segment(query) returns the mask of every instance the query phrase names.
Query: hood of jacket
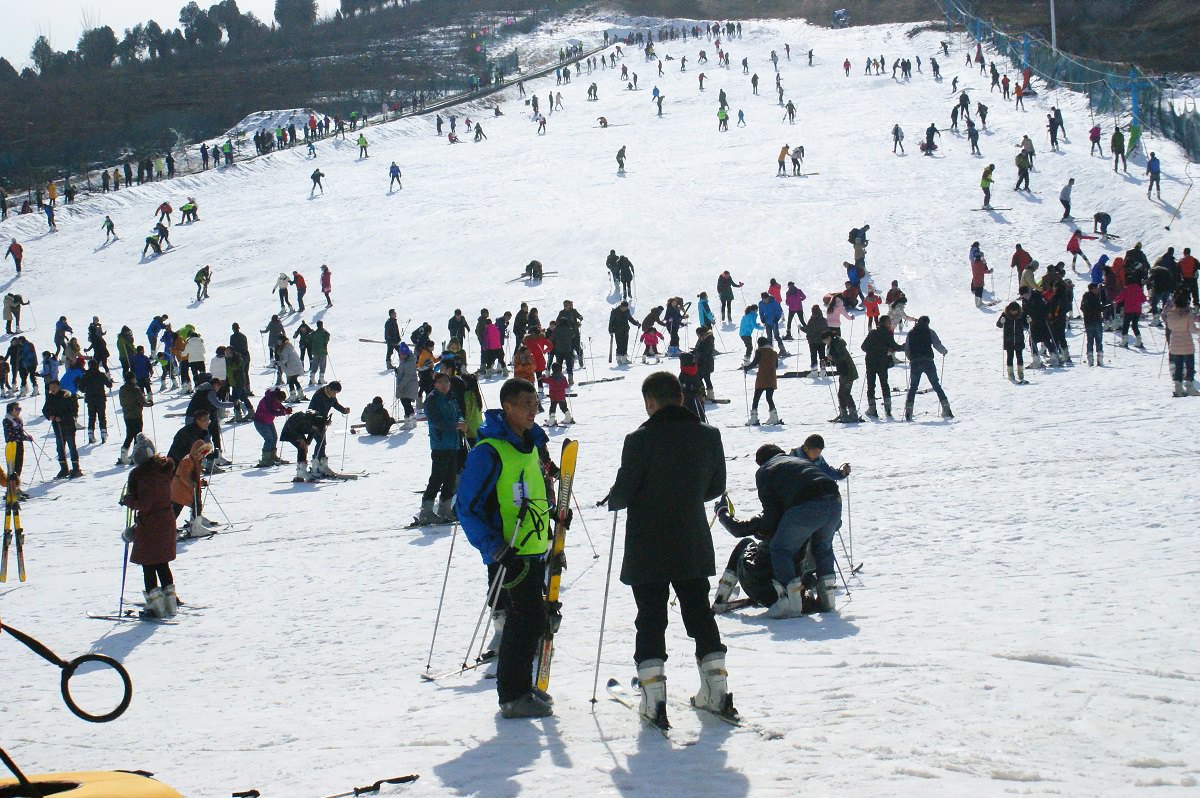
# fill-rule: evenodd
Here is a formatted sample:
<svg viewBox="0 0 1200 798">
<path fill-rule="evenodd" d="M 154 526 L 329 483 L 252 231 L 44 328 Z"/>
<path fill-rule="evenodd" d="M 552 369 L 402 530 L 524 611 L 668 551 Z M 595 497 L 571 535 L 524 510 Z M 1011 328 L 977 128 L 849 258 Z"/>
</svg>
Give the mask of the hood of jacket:
<svg viewBox="0 0 1200 798">
<path fill-rule="evenodd" d="M 508 426 L 502 409 L 490 409 L 485 412 L 483 422 L 478 429 L 478 438 L 482 440 L 487 438 L 506 441 L 520 449 L 524 450 L 526 443 Z M 536 423 L 528 432 L 535 448 L 540 448 L 548 442 L 548 434 Z"/>
</svg>

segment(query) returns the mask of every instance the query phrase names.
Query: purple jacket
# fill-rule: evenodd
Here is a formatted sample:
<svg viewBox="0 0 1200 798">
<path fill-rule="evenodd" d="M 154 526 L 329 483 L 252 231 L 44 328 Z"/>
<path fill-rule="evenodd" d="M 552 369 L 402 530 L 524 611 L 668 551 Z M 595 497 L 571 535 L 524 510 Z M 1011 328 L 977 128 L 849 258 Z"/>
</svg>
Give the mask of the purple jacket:
<svg viewBox="0 0 1200 798">
<path fill-rule="evenodd" d="M 785 300 L 788 310 L 792 312 L 803 312 L 806 296 L 800 288 L 793 286 L 786 291 Z"/>
<path fill-rule="evenodd" d="M 254 417 L 254 421 L 273 425 L 274 418 L 289 414 L 289 409 L 274 396 L 273 392 L 269 392 L 260 401 L 255 412 Z"/>
</svg>

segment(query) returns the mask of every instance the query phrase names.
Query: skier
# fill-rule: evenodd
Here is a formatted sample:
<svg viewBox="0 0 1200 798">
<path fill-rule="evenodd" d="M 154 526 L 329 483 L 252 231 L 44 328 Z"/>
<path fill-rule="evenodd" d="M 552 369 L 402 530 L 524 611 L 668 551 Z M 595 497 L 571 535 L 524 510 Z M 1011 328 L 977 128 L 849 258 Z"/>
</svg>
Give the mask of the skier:
<svg viewBox="0 0 1200 798">
<path fill-rule="evenodd" d="M 450 392 L 451 384 L 450 376 L 444 371 L 437 374 L 434 380 L 434 390 L 425 400 L 424 409 L 429 428 L 431 455 L 431 471 L 422 499 L 421 511 L 414 521 L 418 524 L 425 525 L 443 523 L 445 519 L 452 519 L 454 488 L 458 472 L 459 448 L 466 426 L 460 406 Z M 440 489 L 440 502 L 437 513 L 434 512 L 434 500 Z"/>
<path fill-rule="evenodd" d="M 1030 323 L 1019 302 L 1013 301 L 1006 306 L 1005 310 L 997 320 L 996 326 L 1003 331 L 1003 346 L 1005 353 L 1008 379 L 1016 384 L 1026 384 L 1024 377 L 1023 353 L 1025 345 L 1025 334 Z M 1089 363 L 1092 356 L 1089 351 Z M 1014 375 L 1014 360 L 1016 371 Z"/>
<path fill-rule="evenodd" d="M 317 385 L 325 385 L 325 374 L 328 363 L 328 347 L 330 336 L 324 325 L 322 320 L 317 320 L 316 329 L 312 331 L 308 338 L 310 387 Z"/>
<path fill-rule="evenodd" d="M 790 149 L 789 145 L 785 143 L 782 147 L 778 155 L 777 161 L 778 167 L 777 172 L 777 176 L 787 176 L 786 165 L 786 161 L 788 157 Z"/>
<path fill-rule="evenodd" d="M 1047 129 L 1049 133 L 1050 144 L 1053 151 L 1059 150 L 1058 141 L 1059 124 L 1052 114 L 1047 114 Z"/>
<path fill-rule="evenodd" d="M 364 133 L 360 133 L 356 143 L 359 149 L 359 159 L 368 158 L 368 143 Z"/>
<path fill-rule="evenodd" d="M 1200 392 L 1195 385 L 1195 354 L 1196 348 L 1194 336 L 1200 328 L 1200 322 L 1195 317 L 1188 303 L 1188 292 L 1180 289 L 1173 297 L 1172 306 L 1164 311 L 1163 318 L 1169 338 L 1168 347 L 1174 384 L 1173 397 L 1200 396 Z"/>
<path fill-rule="evenodd" d="M 416 360 L 411 349 L 408 344 L 401 342 L 397 351 L 398 360 L 395 370 L 395 395 L 403 407 L 404 418 L 400 429 L 407 431 L 414 429 L 416 425 L 414 403 L 418 398 L 419 392 L 419 381 L 416 366 Z"/>
<path fill-rule="evenodd" d="M 139 432 L 133 445 L 132 461 L 136 467 L 130 472 L 122 504 L 134 512 L 134 523 L 122 532 L 124 541 L 133 544 L 129 561 L 142 566 L 144 586 L 145 616 L 153 618 L 170 618 L 177 613 L 178 599 L 170 563 L 176 558 L 177 536 L 172 502 L 173 462 L 157 453 L 152 441 Z"/>
<path fill-rule="evenodd" d="M 394 160 L 389 167 L 389 173 L 390 177 L 389 184 L 389 190 L 390 192 L 393 184 L 397 185 L 402 190 L 401 175 L 401 171 L 396 162 Z"/>
<path fill-rule="evenodd" d="M 1113 156 L 1113 171 L 1117 172 L 1118 161 L 1122 164 L 1123 170 L 1128 173 L 1125 148 L 1125 140 L 1123 132 L 1117 126 L 1110 140 L 1110 149 Z"/>
<path fill-rule="evenodd" d="M 208 287 L 211 281 L 211 266 L 205 264 L 194 276 L 194 281 L 197 287 L 196 294 L 196 302 L 209 298 Z"/>
<path fill-rule="evenodd" d="M 1083 253 L 1080 242 L 1083 240 L 1096 240 L 1096 236 L 1085 235 L 1078 227 L 1073 232 L 1066 246 L 1066 250 L 1072 254 L 1072 268 L 1074 271 L 1077 258 L 1081 258 L 1087 263 L 1089 267 L 1092 265 L 1090 259 Z"/>
<path fill-rule="evenodd" d="M 1089 284 L 1085 293 L 1081 299 L 1080 308 L 1083 319 L 1086 338 L 1086 355 L 1089 366 L 1095 365 L 1094 357 L 1098 359 L 1099 365 L 1103 367 L 1103 346 L 1104 312 L 1099 283 L 1093 281 Z"/>
<path fill-rule="evenodd" d="M 938 351 L 944 356 L 947 352 L 937 335 L 930 327 L 930 317 L 922 315 L 917 321 L 907 335 L 904 350 L 910 365 L 910 384 L 906 398 L 905 413 L 905 421 L 911 421 L 916 396 L 922 374 L 928 378 L 941 404 L 942 418 L 954 418 L 947 398 L 939 381 L 934 361 L 933 350 Z"/>
<path fill-rule="evenodd" d="M 391 357 L 393 352 L 397 352 L 402 341 L 402 336 L 399 327 L 397 316 L 397 311 L 394 309 L 389 309 L 388 314 L 388 318 L 385 322 L 384 327 L 384 342 L 387 348 L 385 355 L 385 369 L 392 369 Z"/>
<path fill-rule="evenodd" d="M 344 415 L 349 415 L 349 408 L 342 406 L 336 398 L 342 389 L 341 383 L 335 380 L 325 385 L 315 392 L 309 403 L 309 411 L 326 420 L 326 427 L 317 439 L 313 458 L 314 462 L 312 474 L 318 477 L 336 476 L 328 464 L 326 453 L 326 438 L 325 433 L 331 412 L 336 410 Z"/>
<path fill-rule="evenodd" d="M 113 385 L 112 379 L 100 370 L 100 360 L 93 358 L 89 363 L 87 369 L 77 382 L 77 389 L 83 393 L 88 415 L 88 444 L 96 444 L 95 431 L 98 420 L 100 429 L 101 443 L 107 443 L 107 392 Z"/>
<path fill-rule="evenodd" d="M 779 324 L 782 319 L 783 313 L 781 303 L 768 292 L 761 292 L 758 307 L 759 317 L 766 332 L 766 337 L 779 344 L 779 356 L 788 358 L 789 354 L 778 331 Z"/>
<path fill-rule="evenodd" d="M 839 416 L 831 421 L 845 423 L 857 423 L 863 421 L 857 411 L 852 395 L 854 382 L 858 377 L 858 372 L 845 340 L 831 329 L 826 329 L 821 336 L 827 352 L 827 357 L 836 369 L 839 379 L 838 398 Z"/>
<path fill-rule="evenodd" d="M 1022 184 L 1025 191 L 1030 191 L 1029 181 L 1031 165 L 1030 158 L 1026 151 L 1022 149 L 1017 154 L 1014 161 L 1018 171 L 1018 178 L 1013 190 L 1016 191 L 1022 190 Z"/>
<path fill-rule="evenodd" d="M 620 581 L 631 586 L 637 609 L 637 641 L 634 654 L 642 695 L 639 713 L 660 728 L 667 728 L 665 658 L 668 595 L 673 587 L 687 632 L 695 641 L 695 652 L 702 683 L 692 704 L 731 717 L 737 716 L 727 687 L 725 652 L 709 601 L 709 577 L 716 573 L 713 546 L 704 503 L 724 494 L 726 483 L 724 451 L 719 431 L 700 422 L 694 414 L 682 407 L 682 392 L 678 379 L 665 371 L 651 374 L 642 384 L 642 396 L 649 420 L 625 439 L 620 469 L 605 501 L 610 511 L 629 510 Z"/>
<path fill-rule="evenodd" d="M 968 119 L 966 122 L 967 134 L 968 139 L 971 146 L 971 153 L 983 157 L 978 145 L 979 139 L 979 130 L 972 120 Z"/>
<path fill-rule="evenodd" d="M 312 187 L 310 191 L 310 197 L 314 196 L 318 188 L 320 189 L 322 196 L 324 192 L 322 180 L 326 175 L 318 168 L 311 173 L 310 177 L 312 181 Z"/>
<path fill-rule="evenodd" d="M 806 299 L 806 294 L 790 280 L 784 298 L 788 312 L 784 340 L 793 340 L 792 329 L 792 319 L 798 319 L 799 332 L 804 332 L 806 328 L 804 313 L 804 303 Z"/>
<path fill-rule="evenodd" d="M 639 328 L 640 325 L 630 312 L 628 301 L 623 300 L 610 313 L 608 329 L 615 342 L 617 365 L 630 365 L 630 360 L 628 356 L 629 327 Z"/>
<path fill-rule="evenodd" d="M 744 284 L 733 280 L 729 271 L 725 270 L 719 276 L 717 282 L 717 293 L 720 301 L 721 321 L 732 323 L 732 302 L 734 298 L 733 287 L 741 288 Z M 748 346 L 747 355 L 750 350 Z"/>
<path fill-rule="evenodd" d="M 168 225 L 172 223 L 171 216 L 173 212 L 173 208 L 169 203 L 165 201 L 157 207 L 156 211 L 158 214 L 158 222 L 162 222 L 165 220 Z"/>
<path fill-rule="evenodd" d="M 903 131 L 897 122 L 892 129 L 893 145 L 893 153 L 896 152 L 898 146 L 902 155 L 904 152 L 903 141 L 904 135 Z"/>
<path fill-rule="evenodd" d="M 901 347 L 896 341 L 892 332 L 889 318 L 881 317 L 874 329 L 870 329 L 860 346 L 865 355 L 864 362 L 867 373 L 867 390 L 868 406 L 866 417 L 878 419 L 875 389 L 878 378 L 886 417 L 890 420 L 892 416 L 891 392 L 887 370 L 894 364 L 894 353 L 901 351 Z"/>
<path fill-rule="evenodd" d="M 3 423 L 7 467 L 9 476 L 15 478 L 20 478 L 23 468 L 25 442 L 33 442 L 33 437 L 24 429 L 24 425 L 21 415 L 22 408 L 19 402 L 10 402 L 7 406 L 7 411 Z M 18 488 L 18 496 L 23 500 L 29 497 L 24 491 Z"/>
<path fill-rule="evenodd" d="M 994 272 L 987 264 L 978 242 L 973 242 L 971 249 L 970 262 L 972 273 L 971 290 L 975 298 L 975 306 L 978 308 L 984 306 L 983 297 L 986 275 Z"/>
<path fill-rule="evenodd" d="M 980 185 L 983 192 L 983 209 L 987 210 L 991 208 L 990 202 L 991 194 L 991 187 L 995 182 L 993 176 L 995 168 L 995 164 L 989 164 L 984 170 L 982 174 Z"/>
<path fill-rule="evenodd" d="M 57 455 L 60 466 L 56 479 L 68 478 L 75 479 L 83 476 L 79 466 L 79 458 L 75 438 L 78 409 L 78 400 L 74 395 L 62 390 L 58 379 L 50 376 L 46 381 L 46 394 L 42 415 L 50 422 L 54 431 Z M 67 455 L 69 451 L 71 461 L 71 469 L 67 468 Z"/>
<path fill-rule="evenodd" d="M 120 240 L 115 231 L 115 226 L 110 216 L 106 215 L 102 227 L 106 234 L 105 244 L 109 243 L 111 238 L 112 241 Z"/>
<path fill-rule="evenodd" d="M 1155 152 L 1151 152 L 1150 157 L 1147 163 L 1145 174 L 1149 176 L 1149 182 L 1147 192 L 1147 197 L 1150 198 L 1151 192 L 1157 189 L 1157 198 L 1161 200 L 1161 164 Z"/>
<path fill-rule="evenodd" d="M 1098 148 L 1101 157 L 1104 158 L 1103 150 L 1101 140 L 1101 127 L 1097 122 L 1089 131 L 1089 139 L 1091 144 L 1090 155 L 1095 153 Z"/>
<path fill-rule="evenodd" d="M 1073 187 L 1075 182 L 1075 178 L 1070 178 L 1068 182 L 1060 192 L 1060 203 L 1063 207 L 1063 214 L 1059 222 L 1073 218 L 1071 214 L 1071 198 Z"/>
<path fill-rule="evenodd" d="M 297 305 L 298 312 L 303 313 L 305 309 L 304 298 L 307 289 L 305 281 L 303 277 L 298 271 L 294 270 L 290 282 L 296 289 Z"/>
<path fill-rule="evenodd" d="M 758 341 L 758 347 L 752 360 L 742 366 L 743 373 L 757 368 L 750 414 L 747 426 L 759 426 L 758 407 L 760 399 L 765 395 L 770 414 L 766 424 L 771 425 L 781 424 L 773 398 L 777 385 L 777 373 L 778 355 L 772 347 L 770 338 L 760 337 Z"/>
<path fill-rule="evenodd" d="M 756 450 L 755 460 L 758 467 L 755 478 L 762 509 L 760 513 L 746 520 L 732 519 L 727 502 L 718 502 L 716 509 L 717 518 L 725 529 L 736 537 L 756 537 L 767 540 L 771 557 L 775 601 L 768 607 L 767 616 L 773 618 L 797 617 L 804 614 L 804 592 L 810 588 L 816 591 L 822 612 L 832 612 L 836 605 L 835 560 L 832 543 L 834 535 L 841 526 L 842 507 L 837 483 L 806 457 L 790 455 L 774 444 L 764 444 Z M 816 561 L 814 573 L 797 573 L 795 558 L 809 544 Z"/>
<path fill-rule="evenodd" d="M 503 583 L 500 600 L 506 607 L 494 609 L 500 636 L 497 670 L 497 692 L 502 718 L 546 717 L 553 714 L 551 696 L 532 685 L 532 666 L 539 640 L 547 622 L 547 608 L 543 597 L 545 554 L 549 547 L 552 496 L 542 472 L 554 472 L 553 463 L 544 466 L 542 454 L 548 437 L 536 423 L 537 396 L 532 383 L 516 378 L 507 380 L 500 390 L 500 409 L 489 410 L 479 431 L 479 444 L 467 454 L 456 507 L 465 535 L 487 563 L 490 584 Z M 448 384 L 443 375 L 439 375 L 438 393 Z M 457 407 L 443 409 L 446 420 Z M 457 440 L 452 454 L 457 468 Z"/>
<path fill-rule="evenodd" d="M 5 253 L 5 259 L 11 257 L 14 261 L 16 273 L 19 275 L 22 271 L 23 249 L 22 245 L 18 243 L 16 239 L 12 238 L 10 244 Z"/>
<path fill-rule="evenodd" d="M 326 264 L 321 266 L 320 283 L 320 288 L 326 299 L 326 308 L 331 307 L 333 303 L 331 299 L 331 272 Z"/>
<path fill-rule="evenodd" d="M 1097 212 L 1093 217 L 1093 232 L 1100 234 L 1101 239 L 1108 240 L 1108 228 L 1111 223 L 1112 219 L 1110 214 L 1103 212 Z"/>
<path fill-rule="evenodd" d="M 618 165 L 618 173 L 624 173 L 625 160 L 626 156 L 626 146 L 622 145 L 616 154 L 616 158 Z"/>
</svg>

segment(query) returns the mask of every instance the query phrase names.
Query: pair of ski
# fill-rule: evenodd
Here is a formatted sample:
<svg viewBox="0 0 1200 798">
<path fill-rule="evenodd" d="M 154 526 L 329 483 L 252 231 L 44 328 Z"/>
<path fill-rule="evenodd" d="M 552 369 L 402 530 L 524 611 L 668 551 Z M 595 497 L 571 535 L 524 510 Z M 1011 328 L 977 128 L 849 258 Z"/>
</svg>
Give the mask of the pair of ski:
<svg viewBox="0 0 1200 798">
<path fill-rule="evenodd" d="M 292 480 L 281 484 L 308 484 L 331 483 L 353 481 L 359 478 L 368 476 L 368 473 L 338 473 L 334 472 L 317 476 L 311 476 L 305 480 L 295 476 Z"/>
<path fill-rule="evenodd" d="M 669 723 L 660 725 L 641 714 L 639 706 L 640 702 L 639 687 L 637 677 L 633 677 L 630 684 L 630 690 L 626 690 L 615 677 L 607 679 L 606 690 L 612 700 L 638 715 L 647 726 L 656 730 L 665 738 L 681 746 L 691 746 L 699 741 L 699 734 L 683 739 L 672 735 L 673 730 Z M 768 739 L 778 738 L 781 734 L 777 732 L 771 732 L 761 726 L 747 722 L 732 707 L 731 693 L 726 701 L 731 711 L 727 712 L 718 711 L 679 700 L 668 699 L 668 704 L 675 707 L 701 712 L 734 727 L 752 730 Z"/>
<path fill-rule="evenodd" d="M 522 274 L 521 276 L 506 281 L 506 283 L 514 283 L 523 280 L 533 282 L 540 281 L 543 277 L 548 276 L 557 275 L 558 271 L 544 271 L 539 275 Z"/>
<path fill-rule="evenodd" d="M 5 512 L 2 550 L 0 548 L 0 583 L 6 583 L 8 574 L 8 561 L 10 549 L 15 544 L 16 561 L 19 581 L 26 582 L 26 572 L 24 554 L 24 533 L 20 517 L 20 496 L 17 486 L 17 480 L 14 478 L 9 481 L 5 491 Z M 14 441 L 6 444 L 6 458 L 10 475 L 12 472 L 18 443 Z"/>
</svg>

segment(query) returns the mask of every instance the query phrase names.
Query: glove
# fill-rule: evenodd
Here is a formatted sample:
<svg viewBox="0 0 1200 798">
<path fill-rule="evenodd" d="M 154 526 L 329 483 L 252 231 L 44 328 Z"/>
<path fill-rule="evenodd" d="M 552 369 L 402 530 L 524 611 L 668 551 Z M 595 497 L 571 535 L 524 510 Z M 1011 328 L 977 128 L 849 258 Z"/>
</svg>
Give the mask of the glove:
<svg viewBox="0 0 1200 798">
<path fill-rule="evenodd" d="M 495 554 L 495 562 L 503 567 L 507 572 L 511 574 L 518 559 L 515 549 L 508 545 L 504 545 L 506 546 Z"/>
<path fill-rule="evenodd" d="M 607 495 L 595 503 L 595 506 L 599 507 L 606 506 L 609 500 L 609 495 Z"/>
<path fill-rule="evenodd" d="M 544 470 L 547 476 L 551 479 L 557 479 L 561 470 L 552 460 L 546 460 L 544 464 Z"/>
<path fill-rule="evenodd" d="M 572 508 L 568 507 L 562 517 L 562 521 L 564 528 L 569 529 L 573 518 L 573 512 Z"/>
<path fill-rule="evenodd" d="M 123 542 L 130 544 L 134 542 L 136 531 L 133 526 L 127 526 L 122 533 L 122 538 Z"/>
<path fill-rule="evenodd" d="M 849 476 L 851 473 L 851 467 L 849 463 L 844 463 L 840 468 L 840 473 L 844 476 Z"/>
</svg>

